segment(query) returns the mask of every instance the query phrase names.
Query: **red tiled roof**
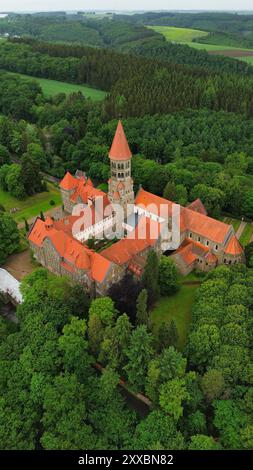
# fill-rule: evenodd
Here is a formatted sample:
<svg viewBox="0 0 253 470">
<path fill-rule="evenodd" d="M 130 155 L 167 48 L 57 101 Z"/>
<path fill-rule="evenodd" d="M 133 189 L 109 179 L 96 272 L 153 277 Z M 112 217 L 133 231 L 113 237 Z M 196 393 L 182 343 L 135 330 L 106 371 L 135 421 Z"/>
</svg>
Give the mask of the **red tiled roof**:
<svg viewBox="0 0 253 470">
<path fill-rule="evenodd" d="M 75 267 L 89 272 L 90 276 L 95 280 L 102 282 L 109 268 L 111 263 L 106 260 L 99 254 L 94 252 L 87 247 L 76 240 L 68 233 L 60 228 L 60 224 L 65 222 L 62 221 L 54 222 L 53 228 L 47 229 L 44 222 L 38 218 L 35 223 L 28 237 L 31 242 L 40 247 L 42 247 L 45 239 L 49 238 L 62 259 L 62 263 L 68 262 L 67 265 L 70 271 L 69 264 L 74 268 Z M 64 267 L 67 268 L 64 263 Z"/>
<path fill-rule="evenodd" d="M 236 255 L 241 255 L 243 252 L 243 248 L 242 246 L 235 235 L 233 235 L 230 239 L 225 249 L 225 253 L 227 254 Z"/>
<path fill-rule="evenodd" d="M 109 158 L 110 158 L 114 160 L 122 161 L 130 159 L 132 156 L 123 127 L 121 120 L 120 122 L 119 120 L 116 131 L 111 148 L 109 152 Z"/>
<path fill-rule="evenodd" d="M 192 263 L 196 261 L 197 257 L 195 253 L 193 251 L 193 244 L 191 243 L 187 243 L 189 244 L 184 245 L 175 252 L 180 255 L 180 256 L 187 265 L 191 265 Z"/>
<path fill-rule="evenodd" d="M 71 190 L 77 187 L 78 183 L 78 179 L 74 178 L 68 171 L 60 183 L 60 187 L 65 190 Z"/>
<path fill-rule="evenodd" d="M 224 242 L 228 234 L 231 229 L 231 225 L 225 224 L 225 223 L 212 218 L 186 208 L 184 210 L 185 217 L 185 221 L 187 228 L 189 231 L 200 235 L 212 241 L 220 244 Z"/>
<path fill-rule="evenodd" d="M 124 264 L 128 262 L 135 256 L 147 248 L 153 246 L 159 236 L 161 226 L 160 224 L 145 217 L 142 217 L 134 231 L 130 232 L 130 234 L 125 238 L 118 241 L 108 248 L 101 252 L 101 255 L 107 259 L 112 261 L 120 265 Z M 157 236 L 153 236 L 157 234 Z"/>
<path fill-rule="evenodd" d="M 189 230 L 191 232 L 196 233 L 217 243 L 223 243 L 231 229 L 231 225 L 229 225 L 188 208 L 181 207 L 180 212 L 180 227 L 181 231 Z M 145 207 L 154 205 L 156 209 L 156 213 L 162 217 L 163 215 L 160 211 L 161 204 L 167 204 L 168 212 L 168 216 L 172 217 L 172 202 L 148 192 L 141 188 L 138 193 L 135 200 L 135 205 L 144 205 Z"/>
<path fill-rule="evenodd" d="M 45 220 L 45 225 L 49 227 L 50 227 L 52 226 L 54 222 L 52 218 L 48 216 L 47 216 Z"/>
<path fill-rule="evenodd" d="M 197 199 L 187 206 L 187 208 L 194 211 L 204 215 L 207 215 L 207 211 L 206 211 L 205 207 L 200 199 L 199 198 Z"/>
</svg>

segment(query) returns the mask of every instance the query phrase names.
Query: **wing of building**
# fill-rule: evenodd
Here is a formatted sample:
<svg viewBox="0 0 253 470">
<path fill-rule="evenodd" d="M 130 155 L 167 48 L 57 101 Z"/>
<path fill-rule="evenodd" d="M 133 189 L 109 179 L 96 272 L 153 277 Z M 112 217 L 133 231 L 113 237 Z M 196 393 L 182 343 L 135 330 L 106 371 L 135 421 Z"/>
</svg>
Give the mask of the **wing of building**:
<svg viewBox="0 0 253 470">
<path fill-rule="evenodd" d="M 205 207 L 198 198 L 187 207 L 181 207 L 163 198 L 148 192 L 140 188 L 135 198 L 133 188 L 133 181 L 131 175 L 131 162 L 132 156 L 121 121 L 119 121 L 109 154 L 111 174 L 108 183 L 108 194 L 95 187 L 90 179 L 80 170 L 74 176 L 67 172 L 60 184 L 64 211 L 59 221 L 48 217 L 43 221 L 38 217 L 29 233 L 28 238 L 37 260 L 55 274 L 69 276 L 73 281 L 81 283 L 89 290 L 93 290 L 99 295 L 103 295 L 114 282 L 118 282 L 128 270 L 136 276 L 140 277 L 144 269 L 149 249 L 155 249 L 159 254 L 164 253 L 173 258 L 180 272 L 185 275 L 196 268 L 207 271 L 221 264 L 232 264 L 244 262 L 244 251 L 236 237 L 233 227 L 208 216 Z"/>
</svg>

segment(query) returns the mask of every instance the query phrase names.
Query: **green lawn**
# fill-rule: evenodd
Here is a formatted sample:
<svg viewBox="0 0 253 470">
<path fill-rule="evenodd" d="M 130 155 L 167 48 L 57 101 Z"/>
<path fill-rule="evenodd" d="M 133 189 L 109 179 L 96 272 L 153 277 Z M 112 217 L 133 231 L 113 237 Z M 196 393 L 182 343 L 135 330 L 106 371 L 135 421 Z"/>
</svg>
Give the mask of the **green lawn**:
<svg viewBox="0 0 253 470">
<path fill-rule="evenodd" d="M 229 217 L 224 217 L 223 221 L 228 224 L 233 225 L 235 232 L 237 231 L 240 225 L 241 221 L 241 220 L 236 219 Z"/>
<path fill-rule="evenodd" d="M 172 319 L 175 321 L 178 330 L 179 336 L 179 347 L 181 351 L 184 348 L 191 320 L 191 309 L 194 299 L 195 295 L 198 285 L 182 285 L 181 289 L 175 294 L 169 297 L 161 297 L 159 301 L 156 304 L 151 314 L 151 319 L 153 323 L 154 327 L 154 333 L 156 333 L 158 328 L 163 322 L 170 323 Z"/>
<path fill-rule="evenodd" d="M 62 202 L 60 192 L 53 184 L 47 183 L 49 191 L 47 192 L 43 192 L 27 198 L 21 201 L 13 197 L 7 192 L 5 192 L 0 188 L 0 204 L 2 204 L 7 212 L 13 208 L 17 208 L 20 210 L 12 215 L 17 222 L 22 222 L 24 218 L 27 220 L 40 214 L 40 211 L 46 212 L 54 207 L 61 205 Z M 49 202 L 54 199 L 55 206 L 51 206 Z"/>
<path fill-rule="evenodd" d="M 78 85 L 59 81 L 40 78 L 35 77 L 27 75 L 14 73 L 14 74 L 24 78 L 32 79 L 38 81 L 45 95 L 46 96 L 50 97 L 62 92 L 68 94 L 81 91 L 86 97 L 90 98 L 95 101 L 100 101 L 104 99 L 106 95 L 106 92 L 83 85 Z M 12 73 L 11 71 L 7 73 Z"/>
<path fill-rule="evenodd" d="M 253 56 L 244 57 L 246 56 L 242 57 L 238 57 L 239 60 L 241 60 L 245 61 L 251 65 L 253 65 Z"/>
<path fill-rule="evenodd" d="M 210 33 L 204 31 L 187 28 L 181 28 L 165 26 L 147 26 L 150 28 L 159 33 L 164 35 L 166 39 L 170 41 L 183 42 L 190 42 L 195 38 L 199 38 L 205 36 L 206 36 Z"/>
<path fill-rule="evenodd" d="M 245 227 L 240 238 L 240 243 L 244 246 L 246 246 L 249 242 L 253 234 L 253 224 L 249 224 L 249 222 Z"/>
</svg>

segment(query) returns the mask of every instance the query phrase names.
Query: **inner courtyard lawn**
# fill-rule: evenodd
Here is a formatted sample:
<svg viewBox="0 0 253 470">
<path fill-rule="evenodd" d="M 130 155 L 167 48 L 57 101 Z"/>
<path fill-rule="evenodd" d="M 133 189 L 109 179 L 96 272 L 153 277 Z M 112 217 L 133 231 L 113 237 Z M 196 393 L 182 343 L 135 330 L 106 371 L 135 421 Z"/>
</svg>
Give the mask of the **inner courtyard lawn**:
<svg viewBox="0 0 253 470">
<path fill-rule="evenodd" d="M 14 208 L 18 209 L 18 211 L 12 214 L 13 218 L 18 222 L 23 222 L 24 218 L 28 220 L 33 217 L 39 215 L 41 211 L 45 212 L 61 204 L 61 197 L 59 189 L 51 183 L 47 183 L 48 191 L 36 194 L 32 196 L 28 197 L 23 200 L 19 200 L 13 197 L 7 192 L 3 191 L 0 187 L 0 204 L 3 205 L 7 213 Z M 50 205 L 50 201 L 54 201 L 54 205 Z"/>
<path fill-rule="evenodd" d="M 185 345 L 191 321 L 191 309 L 193 304 L 196 291 L 199 286 L 196 284 L 183 284 L 179 291 L 175 294 L 168 297 L 161 297 L 157 302 L 151 313 L 151 318 L 153 325 L 154 333 L 156 334 L 158 329 L 163 322 L 169 324 L 173 318 L 175 322 L 179 336 L 179 349 L 182 351 Z"/>
</svg>

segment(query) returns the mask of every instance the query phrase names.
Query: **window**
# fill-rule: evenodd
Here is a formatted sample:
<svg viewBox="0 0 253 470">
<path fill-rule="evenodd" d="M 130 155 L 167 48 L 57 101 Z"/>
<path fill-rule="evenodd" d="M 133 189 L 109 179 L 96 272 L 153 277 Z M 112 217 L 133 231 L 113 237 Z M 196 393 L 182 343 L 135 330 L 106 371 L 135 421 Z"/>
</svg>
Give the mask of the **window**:
<svg viewBox="0 0 253 470">
<path fill-rule="evenodd" d="M 227 261 L 225 258 L 224 261 L 225 265 Z"/>
<path fill-rule="evenodd" d="M 216 243 L 215 248 L 215 250 L 218 250 L 218 245 Z"/>
<path fill-rule="evenodd" d="M 207 239 L 206 244 L 206 246 L 209 246 L 209 241 Z"/>
<path fill-rule="evenodd" d="M 192 238 L 192 233 L 191 234 L 190 232 L 189 237 Z"/>
<path fill-rule="evenodd" d="M 198 236 L 198 242 L 202 241 L 201 240 L 200 236 L 199 238 Z"/>
</svg>

